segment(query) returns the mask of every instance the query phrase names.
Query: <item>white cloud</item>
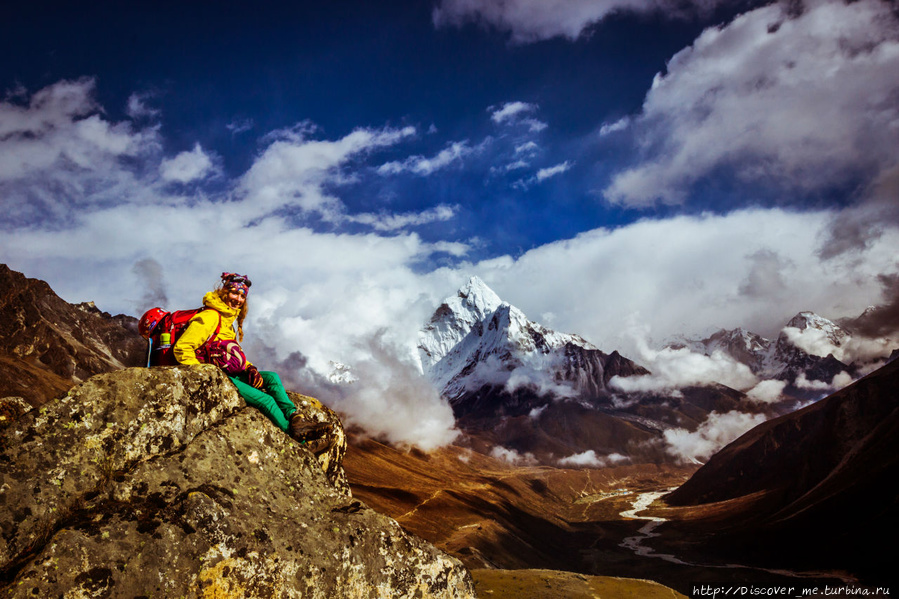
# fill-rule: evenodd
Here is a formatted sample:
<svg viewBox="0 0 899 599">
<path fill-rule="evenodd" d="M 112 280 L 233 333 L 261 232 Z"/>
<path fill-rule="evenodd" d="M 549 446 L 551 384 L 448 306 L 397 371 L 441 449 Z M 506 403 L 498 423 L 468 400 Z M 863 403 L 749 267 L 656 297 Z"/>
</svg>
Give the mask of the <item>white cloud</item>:
<svg viewBox="0 0 899 599">
<path fill-rule="evenodd" d="M 693 432 L 680 428 L 664 431 L 664 438 L 667 445 L 666 450 L 669 454 L 687 463 L 697 463 L 704 462 L 723 447 L 743 434 L 766 420 L 764 416 L 756 414 L 748 414 L 736 411 L 732 411 L 724 414 L 716 412 L 711 412 L 706 420 Z"/>
<path fill-rule="evenodd" d="M 481 277 L 504 299 L 529 314 L 553 313 L 555 330 L 578 333 L 607 352 L 617 348 L 629 356 L 641 356 L 641 348 L 632 330 L 634 324 L 648 326 L 655 340 L 645 342 L 650 347 L 677 334 L 702 337 L 718 329 L 743 327 L 770 338 L 776 337 L 785 321 L 802 310 L 812 310 L 833 320 L 856 316 L 882 294 L 879 274 L 895 272 L 899 261 L 899 227 L 884 223 L 883 235 L 854 253 L 823 260 L 817 251 L 837 211 L 795 212 L 755 209 L 720 215 L 685 216 L 636 222 L 613 230 L 598 229 L 532 249 L 518 257 L 497 257 L 470 266 L 468 270 Z M 761 250 L 783 257 L 782 286 L 758 286 L 756 295 L 745 295 L 740 290 L 758 264 L 756 257 Z"/>
<path fill-rule="evenodd" d="M 535 456 L 529 452 L 522 454 L 513 449 L 509 449 L 501 446 L 494 446 L 491 450 L 489 454 L 493 458 L 507 462 L 514 465 L 536 465 L 538 462 Z"/>
<path fill-rule="evenodd" d="M 532 163 L 532 159 L 536 157 L 540 149 L 537 143 L 532 140 L 518 142 L 514 148 L 506 163 L 501 166 L 495 166 L 490 169 L 491 174 L 505 174 L 517 170 L 530 168 Z"/>
<path fill-rule="evenodd" d="M 659 392 L 692 386 L 719 383 L 740 390 L 749 390 L 760 382 L 746 365 L 738 362 L 725 353 L 718 351 L 709 356 L 692 352 L 686 348 L 674 349 L 669 347 L 659 350 L 651 349 L 648 340 L 648 329 L 644 327 L 635 327 L 634 334 L 635 345 L 638 353 L 632 358 L 649 370 L 653 374 L 627 377 L 614 376 L 609 382 L 611 387 L 626 392 Z"/>
<path fill-rule="evenodd" d="M 86 116 L 98 108 L 92 97 L 95 84 L 94 79 L 84 78 L 73 81 L 64 80 L 35 92 L 31 97 L 27 107 L 7 101 L 0 103 L 0 136 L 6 141 L 12 136 L 27 134 L 31 136 L 61 126 L 69 128 L 73 119 Z M 16 98 L 28 97 L 27 90 L 20 89 L 11 97 Z"/>
<path fill-rule="evenodd" d="M 558 37 L 563 37 L 574 40 L 585 34 L 589 28 L 611 14 L 623 11 L 642 13 L 656 12 L 667 17 L 679 17 L 698 12 L 706 12 L 721 2 L 717 0 L 694 0 L 687 2 L 671 0 L 508 0 L 501 2 L 493 0 L 442 0 L 431 15 L 435 26 L 460 26 L 470 21 L 488 24 L 511 34 L 512 40 L 519 43 L 526 43 Z"/>
<path fill-rule="evenodd" d="M 844 337 L 836 338 L 825 331 L 814 327 L 809 327 L 804 329 L 800 329 L 795 327 L 785 327 L 781 330 L 791 344 L 814 356 L 825 357 L 832 355 L 838 359 L 842 359 L 842 342 L 847 339 Z"/>
<path fill-rule="evenodd" d="M 136 131 L 128 121 L 114 123 L 104 119 L 94 97 L 95 80 L 85 78 L 73 81 L 62 81 L 37 91 L 29 99 L 27 92 L 21 91 L 0 104 L 0 204 L 5 222 L 23 225 L 40 221 L 62 223 L 77 217 L 80 211 L 93 206 L 138 200 L 146 197 L 132 165 L 134 159 L 151 155 L 159 149 L 157 130 L 151 127 Z"/>
<path fill-rule="evenodd" d="M 527 141 L 516 146 L 514 149 L 515 154 L 518 155 L 524 154 L 525 155 L 533 155 L 540 147 L 533 141 Z"/>
<path fill-rule="evenodd" d="M 148 106 L 147 101 L 151 96 L 151 94 L 146 94 L 134 93 L 129 96 L 126 107 L 126 114 L 132 119 L 151 119 L 156 118 L 160 114 L 159 110 Z"/>
<path fill-rule="evenodd" d="M 778 297 L 788 285 L 784 273 L 789 271 L 794 266 L 790 260 L 771 250 L 759 250 L 746 257 L 751 263 L 751 267 L 740 287 L 739 291 L 741 295 L 753 297 L 765 297 L 771 299 Z"/>
<path fill-rule="evenodd" d="M 869 338 L 862 335 L 854 335 L 844 331 L 835 335 L 814 327 L 800 329 L 793 327 L 783 327 L 782 332 L 790 343 L 808 353 L 815 356 L 824 357 L 831 355 L 835 358 L 847 364 L 858 362 L 864 363 L 881 360 L 888 357 L 897 345 L 897 341 L 888 337 Z"/>
<path fill-rule="evenodd" d="M 422 156 L 412 156 L 403 161 L 395 161 L 383 164 L 376 170 L 383 175 L 390 175 L 408 172 L 422 176 L 428 176 L 451 165 L 460 163 L 465 158 L 478 150 L 470 146 L 467 141 L 451 143 L 437 154 L 430 158 Z"/>
<path fill-rule="evenodd" d="M 551 395 L 555 398 L 575 397 L 574 389 L 568 384 L 557 382 L 547 375 L 548 370 L 541 364 L 527 364 L 514 369 L 508 373 L 504 373 L 506 377 L 504 388 L 508 393 L 522 388 L 531 389 L 541 396 Z"/>
<path fill-rule="evenodd" d="M 198 142 L 193 150 L 182 152 L 170 159 L 164 159 L 160 166 L 160 174 L 163 180 L 181 183 L 186 183 L 205 178 L 214 168 L 213 161 L 203 150 Z"/>
<path fill-rule="evenodd" d="M 530 419 L 539 419 L 540 415 L 547 409 L 547 405 L 538 407 L 534 408 L 533 407 L 530 411 L 528 415 Z"/>
<path fill-rule="evenodd" d="M 540 169 L 537 173 L 536 176 L 537 181 L 540 182 L 565 172 L 570 169 L 572 165 L 569 160 L 553 166 Z"/>
<path fill-rule="evenodd" d="M 854 379 L 847 372 L 843 371 L 834 376 L 830 382 L 813 379 L 809 379 L 804 372 L 800 373 L 794 382 L 795 386 L 801 389 L 814 391 L 827 392 L 838 390 L 852 383 Z"/>
<path fill-rule="evenodd" d="M 629 458 L 616 452 L 605 456 L 597 456 L 594 450 L 587 450 L 587 451 L 562 458 L 558 460 L 559 465 L 564 466 L 601 468 L 618 465 L 628 462 Z"/>
<path fill-rule="evenodd" d="M 451 443 L 458 435 L 452 410 L 425 378 L 418 374 L 417 369 L 402 350 L 384 345 L 380 335 L 368 340 L 364 349 L 364 358 L 355 362 L 351 371 L 357 380 L 345 387 L 346 391 L 331 406 L 347 414 L 346 425 L 361 425 L 368 434 L 384 438 L 393 443 L 415 445 L 426 451 Z"/>
<path fill-rule="evenodd" d="M 519 101 L 505 103 L 502 107 L 498 108 L 493 107 L 489 109 L 491 113 L 491 119 L 498 124 L 519 118 L 522 113 L 531 113 L 536 111 L 538 107 L 534 104 L 527 103 Z"/>
<path fill-rule="evenodd" d="M 787 384 L 787 381 L 775 380 L 763 380 L 751 389 L 746 392 L 750 399 L 759 403 L 776 403 L 782 399 L 783 391 Z"/>
<path fill-rule="evenodd" d="M 561 174 L 569 170 L 573 164 L 569 161 L 564 162 L 550 167 L 546 167 L 538 170 L 536 174 L 526 179 L 520 179 L 512 183 L 512 187 L 522 190 L 526 190 L 537 184 L 539 184 L 546 180 Z M 522 164 L 522 168 L 528 166 L 527 164 Z"/>
<path fill-rule="evenodd" d="M 866 0 L 850 3 L 823 0 L 806 3 L 804 12 L 794 17 L 785 3 L 769 5 L 741 15 L 723 27 L 706 29 L 692 45 L 673 56 L 665 74 L 658 74 L 635 123 L 645 159 L 634 167 L 617 174 L 604 192 L 609 201 L 634 206 L 683 202 L 691 185 L 720 167 L 732 170 L 742 180 L 782 185 L 797 191 L 818 190 L 856 175 L 871 176 L 896 165 L 895 147 L 899 146 L 899 36 L 899 21 L 888 2 Z"/>
<path fill-rule="evenodd" d="M 254 121 L 250 118 L 244 118 L 242 119 L 236 119 L 226 125 L 226 129 L 230 131 L 234 136 L 251 130 L 254 126 Z"/>
<path fill-rule="evenodd" d="M 336 141 L 307 138 L 311 128 L 307 125 L 297 128 L 285 129 L 269 134 L 267 138 L 273 140 L 256 160 L 238 184 L 238 192 L 244 199 L 244 219 L 248 221 L 266 216 L 275 210 L 291 207 L 321 215 L 326 220 L 337 221 L 342 217 L 343 205 L 339 199 L 324 192 L 321 186 L 326 182 L 341 183 L 341 169 L 350 159 L 383 147 L 390 146 L 415 133 L 413 126 L 400 129 L 357 129 Z"/>
<path fill-rule="evenodd" d="M 528 168 L 532 165 L 528 160 L 516 160 L 506 164 L 501 167 L 491 167 L 491 173 L 495 174 L 498 173 L 508 173 L 517 170 Z"/>
<path fill-rule="evenodd" d="M 615 132 L 622 131 L 629 127 L 631 121 L 630 117 L 623 117 L 612 123 L 603 123 L 598 134 L 601 136 L 605 136 Z"/>
<path fill-rule="evenodd" d="M 392 231 L 414 226 L 418 226 L 430 223 L 450 220 L 455 217 L 458 211 L 459 206 L 448 206 L 442 204 L 422 211 L 400 214 L 385 213 L 381 214 L 373 214 L 367 213 L 348 216 L 346 220 L 368 225 L 378 231 Z M 450 252 L 456 256 L 467 254 L 468 246 L 464 244 L 454 244 Z"/>
<path fill-rule="evenodd" d="M 539 110 L 539 106 L 535 104 L 518 101 L 505 103 L 501 108 L 492 107 L 488 109 L 491 114 L 491 119 L 496 123 L 502 125 L 512 125 L 523 124 L 532 132 L 539 132 L 546 128 L 547 124 L 531 116 L 524 115 L 530 115 Z"/>
<path fill-rule="evenodd" d="M 95 83 L 92 79 L 82 79 L 75 81 L 63 81 L 40 90 L 32 95 L 28 107 L 4 101 L 0 103 L 0 182 L 21 179 L 51 166 L 61 170 L 100 171 L 107 168 L 120 156 L 133 156 L 154 139 L 152 131 L 134 133 L 128 123 L 110 123 L 96 114 L 99 108 L 93 99 Z"/>
</svg>

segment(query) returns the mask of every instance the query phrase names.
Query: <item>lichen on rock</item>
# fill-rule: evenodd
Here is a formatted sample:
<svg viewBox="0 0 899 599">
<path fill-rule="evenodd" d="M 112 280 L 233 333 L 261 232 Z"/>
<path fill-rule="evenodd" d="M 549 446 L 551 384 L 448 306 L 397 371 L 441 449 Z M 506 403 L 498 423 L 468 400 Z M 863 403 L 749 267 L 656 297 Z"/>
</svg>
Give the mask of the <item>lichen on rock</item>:
<svg viewBox="0 0 899 599">
<path fill-rule="evenodd" d="M 318 458 L 275 427 L 257 411 L 246 406 L 226 377 L 215 367 L 136 368 L 94 376 L 61 399 L 22 415 L 0 433 L 0 591 L 11 597 L 57 596 L 72 597 L 448 597 L 474 597 L 470 575 L 458 561 L 402 529 L 397 523 L 352 498 L 341 463 L 346 444 L 338 416 L 313 398 L 290 394 L 305 418 L 330 422 L 338 442 Z"/>
</svg>

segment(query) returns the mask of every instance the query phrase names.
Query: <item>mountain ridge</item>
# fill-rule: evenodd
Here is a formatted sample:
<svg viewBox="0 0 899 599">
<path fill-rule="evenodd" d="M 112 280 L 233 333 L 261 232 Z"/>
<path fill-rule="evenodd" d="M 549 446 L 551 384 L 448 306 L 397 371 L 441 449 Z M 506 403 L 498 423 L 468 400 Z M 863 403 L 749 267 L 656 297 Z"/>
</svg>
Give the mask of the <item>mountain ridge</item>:
<svg viewBox="0 0 899 599">
<path fill-rule="evenodd" d="M 714 505 L 717 514 L 706 543 L 716 551 L 733 553 L 736 546 L 760 561 L 847 568 L 860 572 L 871 579 L 887 581 L 893 574 L 893 562 L 879 547 L 881 534 L 894 532 L 899 526 L 899 499 L 893 482 L 899 474 L 899 402 L 899 361 L 894 361 L 825 398 L 802 409 L 761 424 L 720 450 L 686 482 L 665 497 L 667 505 L 698 510 Z"/>
<path fill-rule="evenodd" d="M 670 393 L 624 393 L 611 384 L 616 379 L 651 375 L 647 369 L 617 352 L 605 353 L 579 335 L 559 332 L 529 320 L 522 311 L 503 301 L 481 280 L 473 276 L 455 296 L 447 297 L 421 332 L 419 349 L 427 350 L 432 366 L 424 372 L 452 407 L 459 428 L 468 435 L 466 442 L 485 451 L 504 452 L 521 459 L 550 464 L 582 454 L 595 455 L 597 465 L 608 459 L 629 459 L 652 462 L 664 458 L 664 431 L 675 426 L 686 426 L 693 430 L 713 411 L 727 412 L 737 407 L 754 413 L 766 408 L 752 405 L 742 393 L 722 386 L 695 387 Z M 439 335 L 450 330 L 453 337 Z"/>
<path fill-rule="evenodd" d="M 90 302 L 73 305 L 62 300 L 46 282 L 28 277 L 0 263 L 0 396 L 21 396 L 33 406 L 39 406 L 49 398 L 62 396 L 72 386 L 96 374 L 143 364 L 146 342 L 137 335 L 137 320 L 126 315 L 112 316 L 99 310 Z"/>
<path fill-rule="evenodd" d="M 683 347 L 708 357 L 721 352 L 741 364 L 745 365 L 762 380 L 776 380 L 785 382 L 784 394 L 805 399 L 818 399 L 825 390 L 836 390 L 840 376 L 854 379 L 867 367 L 868 363 L 847 363 L 836 357 L 833 352 L 841 352 L 850 342 L 853 333 L 840 325 L 811 311 L 801 311 L 786 322 L 775 339 L 769 339 L 740 327 L 733 329 L 720 329 L 705 339 L 696 339 L 681 337 L 669 342 L 667 346 L 675 349 Z"/>
<path fill-rule="evenodd" d="M 443 395 L 455 404 L 464 403 L 463 394 L 488 385 L 503 385 L 511 392 L 521 385 L 542 386 L 558 395 L 571 396 L 588 394 L 597 397 L 606 393 L 606 384 L 612 375 L 605 375 L 608 356 L 579 335 L 558 332 L 528 319 L 521 310 L 502 300 L 478 277 L 473 276 L 457 293 L 444 301 L 419 334 L 419 350 L 429 358 L 423 362 L 424 372 Z M 617 353 L 610 361 L 623 372 L 631 365 Z M 583 376 L 583 370 L 577 368 L 578 361 L 596 370 L 592 375 Z"/>
</svg>

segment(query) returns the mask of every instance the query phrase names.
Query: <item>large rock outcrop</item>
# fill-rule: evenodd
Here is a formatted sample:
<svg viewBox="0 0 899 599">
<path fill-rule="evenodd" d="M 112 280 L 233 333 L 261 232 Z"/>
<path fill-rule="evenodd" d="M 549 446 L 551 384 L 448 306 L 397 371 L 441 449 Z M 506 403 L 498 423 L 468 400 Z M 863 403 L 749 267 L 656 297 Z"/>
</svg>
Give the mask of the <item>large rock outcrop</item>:
<svg viewBox="0 0 899 599">
<path fill-rule="evenodd" d="M 308 419 L 332 421 L 338 443 L 319 459 L 281 432 L 257 411 L 246 406 L 226 377 L 216 367 L 135 368 L 94 376 L 62 398 L 28 412 L 9 410 L 15 417 L 0 433 L 0 594 L 11 597 L 391 597 L 474 597 L 469 572 L 457 561 L 351 497 L 340 461 L 346 445 L 337 416 L 310 397 L 291 396 Z"/>
</svg>

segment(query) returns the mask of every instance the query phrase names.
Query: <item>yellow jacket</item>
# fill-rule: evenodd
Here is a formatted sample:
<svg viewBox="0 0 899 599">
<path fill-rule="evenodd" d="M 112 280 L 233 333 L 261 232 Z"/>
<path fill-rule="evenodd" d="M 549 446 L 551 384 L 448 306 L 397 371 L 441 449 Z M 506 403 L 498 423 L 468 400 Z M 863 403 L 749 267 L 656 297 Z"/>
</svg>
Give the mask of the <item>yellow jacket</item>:
<svg viewBox="0 0 899 599">
<path fill-rule="evenodd" d="M 216 328 L 219 324 L 219 315 L 221 315 L 221 325 L 215 339 L 220 340 L 236 340 L 236 334 L 232 325 L 239 314 L 239 310 L 229 306 L 220 298 L 216 292 L 212 291 L 205 294 L 203 304 L 209 309 L 201 311 L 192 318 L 184 332 L 174 344 L 173 351 L 176 360 L 181 364 L 189 365 L 200 364 L 196 356 L 196 350 L 209 340 L 215 333 Z"/>
</svg>

